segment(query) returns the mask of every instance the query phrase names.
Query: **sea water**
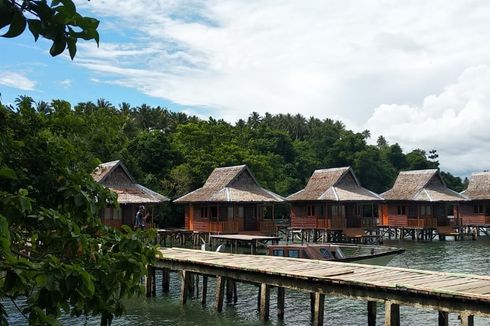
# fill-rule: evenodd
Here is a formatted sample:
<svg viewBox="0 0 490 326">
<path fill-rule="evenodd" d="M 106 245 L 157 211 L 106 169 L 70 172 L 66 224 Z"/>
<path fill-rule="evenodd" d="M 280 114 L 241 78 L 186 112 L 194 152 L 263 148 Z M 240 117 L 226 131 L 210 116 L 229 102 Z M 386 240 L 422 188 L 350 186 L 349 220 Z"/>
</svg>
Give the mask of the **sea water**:
<svg viewBox="0 0 490 326">
<path fill-rule="evenodd" d="M 164 294 L 161 290 L 161 274 L 157 271 L 157 295 L 153 298 L 135 298 L 127 301 L 127 314 L 114 320 L 112 325 L 165 325 L 182 326 L 205 325 L 265 325 L 258 319 L 257 300 L 258 289 L 256 286 L 237 283 L 238 291 L 238 300 L 236 304 L 224 304 L 223 314 L 214 311 L 214 278 L 208 278 L 208 306 L 202 307 L 198 298 L 189 299 L 184 307 L 179 302 L 180 279 L 175 273 L 171 273 L 170 293 Z M 390 262 L 389 266 L 438 271 L 490 275 L 490 237 L 483 237 L 475 241 L 435 241 L 427 242 L 407 240 L 399 240 L 385 241 L 385 245 L 394 246 L 406 249 L 405 253 L 397 256 Z M 325 301 L 324 325 L 367 325 L 367 306 L 366 302 L 326 296 Z M 286 289 L 284 321 L 278 320 L 276 316 L 276 291 L 274 288 L 271 292 L 270 321 L 266 325 L 310 325 L 310 294 Z M 401 325 L 437 325 L 438 312 L 433 310 L 400 306 Z M 99 318 L 71 318 L 67 317 L 60 320 L 63 325 L 99 325 Z M 10 312 L 9 322 L 13 325 L 25 325 L 26 321 L 9 302 L 4 302 Z M 377 324 L 382 325 L 384 321 L 384 304 L 377 303 Z M 475 325 L 490 325 L 490 318 L 475 317 Z M 457 314 L 453 313 L 449 315 L 449 325 L 460 325 Z"/>
</svg>

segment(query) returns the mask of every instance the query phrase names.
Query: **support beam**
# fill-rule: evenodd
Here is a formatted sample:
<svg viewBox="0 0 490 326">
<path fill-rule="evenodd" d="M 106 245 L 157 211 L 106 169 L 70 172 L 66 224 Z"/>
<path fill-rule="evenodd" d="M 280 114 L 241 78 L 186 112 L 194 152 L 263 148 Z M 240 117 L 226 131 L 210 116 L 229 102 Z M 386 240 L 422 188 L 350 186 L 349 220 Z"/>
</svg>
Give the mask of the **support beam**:
<svg viewBox="0 0 490 326">
<path fill-rule="evenodd" d="M 443 311 L 439 311 L 438 314 L 438 326 L 448 326 L 448 316 L 449 318 L 448 312 Z"/>
<path fill-rule="evenodd" d="M 385 326 L 400 326 L 400 308 L 398 304 L 395 304 L 390 301 L 386 301 L 385 304 Z"/>
<path fill-rule="evenodd" d="M 462 313 L 461 315 L 460 313 L 461 325 L 464 326 L 474 326 L 474 316 L 472 315 Z"/>
<path fill-rule="evenodd" d="M 376 318 L 377 302 L 375 301 L 368 301 L 367 307 L 368 317 L 368 326 L 375 326 L 376 324 Z"/>
<path fill-rule="evenodd" d="M 208 277 L 207 275 L 203 275 L 202 280 L 202 292 L 201 303 L 202 305 L 206 305 L 207 295 L 207 291 Z"/>
<path fill-rule="evenodd" d="M 284 318 L 285 298 L 285 289 L 282 287 L 278 287 L 277 290 L 277 315 L 279 320 L 283 320 Z"/>
<path fill-rule="evenodd" d="M 265 283 L 261 283 L 260 288 L 260 305 L 259 314 L 260 320 L 265 321 L 269 319 L 270 296 L 270 285 L 269 285 Z"/>
<path fill-rule="evenodd" d="M 317 292 L 314 295 L 314 304 L 313 325 L 315 326 L 319 326 L 323 325 L 324 313 L 324 305 L 325 295 L 321 293 Z"/>
<path fill-rule="evenodd" d="M 225 281 L 223 277 L 219 276 L 217 276 L 216 279 L 216 309 L 218 312 L 222 312 L 223 306 L 224 293 Z"/>
</svg>

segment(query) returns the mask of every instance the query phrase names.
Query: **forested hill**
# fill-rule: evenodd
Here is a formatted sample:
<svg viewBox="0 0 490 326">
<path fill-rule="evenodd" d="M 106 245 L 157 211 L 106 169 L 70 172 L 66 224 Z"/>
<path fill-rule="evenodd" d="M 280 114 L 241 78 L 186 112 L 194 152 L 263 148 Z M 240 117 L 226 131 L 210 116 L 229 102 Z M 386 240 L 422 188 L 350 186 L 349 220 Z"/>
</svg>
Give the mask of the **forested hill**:
<svg viewBox="0 0 490 326">
<path fill-rule="evenodd" d="M 351 165 L 364 187 L 379 193 L 389 189 L 400 170 L 435 168 L 439 165 L 435 151 L 426 152 L 422 149 L 407 153 L 397 144 L 390 144 L 381 136 L 377 141 L 377 145 L 368 145 L 369 131 L 358 133 L 346 129 L 342 122 L 328 119 L 306 118 L 300 115 L 281 114 L 261 116 L 253 111 L 246 121 L 240 120 L 233 124 L 211 118 L 204 120 L 179 112 L 173 112 L 164 108 L 147 106 L 131 107 L 126 103 L 115 106 L 104 100 L 82 103 L 73 107 L 67 102 L 59 100 L 36 103 L 29 97 L 20 97 L 13 106 L 0 105 L 0 122 L 15 133 L 17 139 L 22 140 L 23 135 L 36 133 L 43 138 L 45 146 L 65 151 L 67 159 L 72 160 L 74 168 L 81 168 L 89 172 L 101 162 L 121 159 L 139 182 L 171 198 L 178 197 L 201 186 L 214 167 L 242 164 L 249 166 L 262 186 L 282 195 L 289 195 L 304 187 L 314 169 L 346 166 Z M 463 181 L 459 178 L 443 172 L 446 183 L 457 192 L 463 190 Z"/>
</svg>

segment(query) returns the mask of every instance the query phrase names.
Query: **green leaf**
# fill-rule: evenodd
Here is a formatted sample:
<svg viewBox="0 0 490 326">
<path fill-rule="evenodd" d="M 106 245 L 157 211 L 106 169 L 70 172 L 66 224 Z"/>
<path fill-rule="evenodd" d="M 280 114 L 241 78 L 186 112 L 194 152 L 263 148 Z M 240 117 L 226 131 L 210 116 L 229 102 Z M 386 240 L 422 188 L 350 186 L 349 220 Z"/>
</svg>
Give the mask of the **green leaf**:
<svg viewBox="0 0 490 326">
<path fill-rule="evenodd" d="M 13 18 L 8 31 L 3 35 L 2 36 L 7 38 L 11 38 L 16 37 L 23 33 L 26 27 L 26 19 L 22 13 L 21 11 L 15 11 L 13 15 Z"/>
<path fill-rule="evenodd" d="M 9 254 L 10 252 L 10 236 L 9 225 L 7 220 L 4 216 L 0 214 L 0 247 L 2 254 L 2 255 Z"/>
<path fill-rule="evenodd" d="M 1 167 L 0 170 L 0 178 L 8 179 L 12 180 L 16 180 L 17 179 L 17 175 L 16 175 L 15 171 L 7 167 Z"/>
<path fill-rule="evenodd" d="M 66 11 L 67 15 L 72 16 L 74 16 L 76 13 L 76 7 L 72 0 L 61 0 L 58 2 L 61 2 L 64 6 L 66 9 Z"/>
<path fill-rule="evenodd" d="M 6 1 L 0 1 L 0 29 L 1 29 L 6 26 L 8 26 L 12 22 L 15 12 L 14 8 L 10 2 Z"/>
<path fill-rule="evenodd" d="M 53 44 L 51 48 L 50 49 L 50 53 L 53 57 L 58 55 L 62 53 L 65 50 L 66 46 L 66 40 L 63 36 L 63 38 L 58 38 L 53 41 Z"/>
<path fill-rule="evenodd" d="M 40 20 L 30 19 L 28 21 L 28 27 L 32 34 L 33 34 L 35 41 L 37 41 L 39 37 L 41 29 L 42 29 L 41 21 Z"/>
<path fill-rule="evenodd" d="M 75 38 L 68 38 L 67 40 L 67 44 L 70 56 L 72 60 L 73 60 L 76 54 L 77 50 L 76 43 L 77 39 Z"/>
</svg>

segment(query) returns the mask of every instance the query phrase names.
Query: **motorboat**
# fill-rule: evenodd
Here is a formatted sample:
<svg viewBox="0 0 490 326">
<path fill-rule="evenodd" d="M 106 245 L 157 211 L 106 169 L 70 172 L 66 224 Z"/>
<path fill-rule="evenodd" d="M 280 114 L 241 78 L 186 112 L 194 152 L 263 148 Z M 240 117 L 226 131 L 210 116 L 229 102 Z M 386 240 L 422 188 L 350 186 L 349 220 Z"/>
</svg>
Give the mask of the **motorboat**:
<svg viewBox="0 0 490 326">
<path fill-rule="evenodd" d="M 284 244 L 270 245 L 267 247 L 268 255 L 276 256 L 323 260 L 358 263 L 385 266 L 397 255 L 401 254 L 406 250 L 400 248 L 376 245 L 351 244 L 337 243 L 323 243 L 321 244 Z"/>
</svg>

